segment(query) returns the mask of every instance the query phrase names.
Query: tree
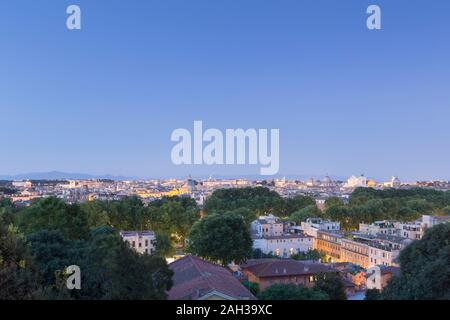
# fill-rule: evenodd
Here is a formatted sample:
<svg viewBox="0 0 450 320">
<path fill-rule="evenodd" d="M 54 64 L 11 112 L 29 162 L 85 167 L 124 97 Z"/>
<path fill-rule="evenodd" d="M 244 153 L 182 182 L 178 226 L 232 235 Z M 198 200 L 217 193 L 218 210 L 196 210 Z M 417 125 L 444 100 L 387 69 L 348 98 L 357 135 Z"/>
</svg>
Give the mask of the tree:
<svg viewBox="0 0 450 320">
<path fill-rule="evenodd" d="M 292 198 L 286 198 L 285 200 L 284 209 L 282 213 L 282 215 L 287 216 L 291 215 L 295 212 L 298 212 L 308 207 L 312 208 L 312 206 L 316 207 L 316 202 L 314 198 L 307 196 L 306 196 L 299 195 Z"/>
<path fill-rule="evenodd" d="M 309 251 L 304 253 L 302 252 L 296 254 L 291 256 L 292 259 L 301 261 L 302 260 L 310 260 L 317 261 L 324 260 L 326 256 L 317 250 L 309 250 Z"/>
<path fill-rule="evenodd" d="M 31 252 L 34 258 L 35 263 L 38 267 L 42 275 L 42 279 L 44 287 L 51 287 L 55 285 L 57 273 L 63 272 L 65 268 L 71 265 L 76 265 L 80 264 L 82 257 L 82 252 L 87 244 L 83 241 L 70 241 L 65 238 L 61 232 L 57 231 L 52 231 L 42 230 L 27 237 L 27 242 L 30 246 Z"/>
<path fill-rule="evenodd" d="M 393 277 L 383 292 L 383 298 L 390 300 L 437 300 L 441 299 L 446 300 L 450 299 L 450 227 L 450 223 L 435 226 L 427 231 L 421 240 L 415 241 L 404 249 L 399 256 L 400 266 L 400 275 Z"/>
<path fill-rule="evenodd" d="M 8 226 L 9 225 L 14 224 L 15 220 L 14 210 L 12 202 L 8 199 L 0 199 L 0 225 Z"/>
<path fill-rule="evenodd" d="M 450 206 L 447 206 L 442 209 L 442 213 L 445 215 L 450 215 Z"/>
<path fill-rule="evenodd" d="M 242 283 L 255 297 L 259 295 L 260 291 L 260 288 L 258 283 L 256 283 L 248 281 L 243 281 L 243 283 Z"/>
<path fill-rule="evenodd" d="M 38 270 L 33 263 L 30 253 L 22 236 L 18 233 L 16 228 L 9 226 L 0 223 L 0 300 L 15 300 L 38 299 L 42 298 L 43 294 L 43 288 L 41 288 Z"/>
<path fill-rule="evenodd" d="M 304 221 L 305 221 L 309 218 L 318 217 L 322 215 L 322 212 L 318 209 L 316 205 L 310 205 L 300 210 L 293 213 L 290 217 L 290 219 L 298 224 L 299 224 Z"/>
<path fill-rule="evenodd" d="M 329 300 L 329 297 L 326 293 L 315 288 L 310 289 L 303 286 L 299 286 L 292 284 L 275 284 L 260 293 L 258 297 L 261 300 Z"/>
<path fill-rule="evenodd" d="M 46 230 L 50 231 L 55 230 L 60 231 L 67 239 L 85 239 L 89 237 L 89 227 L 86 212 L 82 210 L 79 205 L 75 204 L 70 205 L 55 197 L 46 198 L 40 199 L 32 204 L 29 208 L 22 210 L 19 217 L 19 228 L 26 234 L 30 234 L 38 232 L 42 230 Z"/>
<path fill-rule="evenodd" d="M 206 199 L 204 206 L 205 211 L 209 214 L 218 213 L 223 213 L 228 211 L 232 211 L 237 209 L 246 208 L 252 211 L 257 216 L 270 212 L 279 212 L 283 211 L 285 202 L 277 192 L 269 190 L 268 188 L 262 187 L 249 187 L 247 188 L 239 188 L 221 189 L 214 191 L 212 195 Z"/>
<path fill-rule="evenodd" d="M 340 206 L 344 206 L 344 203 L 342 199 L 338 197 L 331 197 L 325 200 L 325 208 L 327 209 L 331 207 Z"/>
<path fill-rule="evenodd" d="M 156 241 L 155 245 L 156 249 L 156 254 L 162 257 L 173 257 L 175 254 L 175 248 L 173 244 L 172 243 L 171 239 L 168 235 L 163 233 L 157 232 L 156 235 Z"/>
<path fill-rule="evenodd" d="M 93 230 L 91 240 L 84 253 L 84 257 L 80 264 L 82 272 L 82 289 L 76 292 L 76 298 L 83 299 L 108 299 L 119 300 L 128 299 L 167 299 L 167 291 L 172 287 L 172 282 L 171 278 L 173 273 L 168 267 L 164 259 L 156 255 L 140 255 L 130 248 L 120 237 L 113 228 L 103 227 Z"/>
<path fill-rule="evenodd" d="M 194 199 L 183 197 L 165 197 L 160 200 L 152 202 L 147 209 L 146 215 L 147 223 L 151 228 L 152 230 L 171 235 L 179 244 L 184 245 L 185 239 L 193 224 L 200 218 L 199 209 Z"/>
<path fill-rule="evenodd" d="M 340 275 L 336 273 L 331 272 L 329 273 L 324 273 L 316 275 L 316 282 L 315 287 L 319 290 L 325 292 L 329 296 L 330 300 L 347 300 L 344 284 Z"/>
<path fill-rule="evenodd" d="M 268 258 L 273 259 L 282 259 L 278 256 L 277 256 L 272 253 L 267 253 L 269 254 L 264 253 L 261 249 L 257 248 L 258 249 L 253 249 L 248 257 L 248 259 L 264 259 Z"/>
<path fill-rule="evenodd" d="M 212 261 L 220 261 L 224 266 L 232 262 L 239 263 L 243 262 L 251 254 L 252 246 L 252 240 L 247 225 L 242 217 L 232 214 L 228 214 L 216 215 L 209 215 L 194 224 L 189 234 L 188 241 L 188 252 Z"/>
<path fill-rule="evenodd" d="M 145 217 L 146 211 L 144 205 L 142 201 L 139 197 L 135 196 L 125 197 L 119 201 L 112 201 L 107 204 L 107 210 L 110 223 L 115 229 L 120 230 L 144 230 L 145 226 Z"/>
<path fill-rule="evenodd" d="M 96 228 L 103 226 L 110 226 L 112 225 L 108 211 L 108 202 L 97 200 L 92 201 L 86 201 L 81 205 L 81 209 L 85 212 L 87 216 L 88 224 L 91 229 Z"/>
<path fill-rule="evenodd" d="M 367 289 L 365 296 L 365 300 L 382 300 L 382 295 L 380 291 L 381 290 L 375 289 L 369 289 L 368 291 Z"/>
</svg>

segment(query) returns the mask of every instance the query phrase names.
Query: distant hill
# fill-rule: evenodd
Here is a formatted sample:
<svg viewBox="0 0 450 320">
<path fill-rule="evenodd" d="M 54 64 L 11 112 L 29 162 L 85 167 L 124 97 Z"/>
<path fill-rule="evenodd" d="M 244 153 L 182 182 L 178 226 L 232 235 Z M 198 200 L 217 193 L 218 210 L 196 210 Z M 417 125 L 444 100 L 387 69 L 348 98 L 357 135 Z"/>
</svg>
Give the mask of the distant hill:
<svg viewBox="0 0 450 320">
<path fill-rule="evenodd" d="M 70 173 L 55 171 L 50 172 L 30 173 L 14 175 L 0 175 L 0 180 L 70 180 L 99 179 L 122 180 L 134 180 L 137 178 L 132 177 L 118 176 L 108 175 L 110 174 L 102 175 L 95 175 L 80 173 Z"/>
</svg>

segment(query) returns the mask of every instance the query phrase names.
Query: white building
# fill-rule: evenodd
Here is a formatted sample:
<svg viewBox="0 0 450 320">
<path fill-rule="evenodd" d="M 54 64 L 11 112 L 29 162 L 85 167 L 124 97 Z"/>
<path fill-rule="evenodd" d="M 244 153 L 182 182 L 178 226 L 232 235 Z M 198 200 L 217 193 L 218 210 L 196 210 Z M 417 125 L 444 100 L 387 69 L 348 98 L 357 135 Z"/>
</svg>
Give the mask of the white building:
<svg viewBox="0 0 450 320">
<path fill-rule="evenodd" d="M 397 226 L 397 232 L 399 236 L 405 238 L 413 240 L 417 240 L 421 239 L 423 235 L 423 231 L 420 222 L 415 221 L 417 222 L 403 223 L 398 223 Z"/>
<path fill-rule="evenodd" d="M 352 176 L 348 179 L 346 185 L 345 183 L 344 187 L 348 188 L 367 187 L 367 178 L 363 175 L 362 175 L 358 177 L 354 176 Z"/>
<path fill-rule="evenodd" d="M 450 221 L 450 216 L 439 216 L 423 215 L 422 217 L 421 226 L 423 230 L 423 232 L 427 229 L 439 224 L 445 223 L 449 223 Z"/>
<path fill-rule="evenodd" d="M 395 176 L 391 178 L 391 181 L 383 183 L 384 188 L 385 187 L 394 188 L 399 188 L 401 186 L 401 182 L 398 177 L 395 177 Z"/>
<path fill-rule="evenodd" d="M 377 265 L 390 266 L 398 266 L 397 260 L 400 250 L 398 249 L 391 248 L 387 246 L 378 245 L 374 244 L 369 244 L 369 267 L 373 267 Z"/>
<path fill-rule="evenodd" d="M 153 254 L 155 251 L 155 247 L 156 237 L 154 231 L 144 231 L 140 232 L 136 231 L 121 231 L 120 234 L 123 240 L 127 242 L 130 246 L 132 248 L 141 254 Z"/>
<path fill-rule="evenodd" d="M 318 230 L 323 231 L 331 231 L 331 232 L 340 230 L 340 223 L 338 222 L 331 221 L 327 220 L 323 220 L 320 218 L 308 218 L 306 221 L 301 223 L 301 227 L 304 233 L 309 236 L 316 238 L 317 238 L 317 232 Z"/>
<path fill-rule="evenodd" d="M 374 223 L 370 224 L 360 224 L 359 227 L 359 232 L 375 236 L 379 234 L 391 235 L 395 235 L 397 232 L 397 230 L 394 223 L 390 221 L 384 220 L 382 221 L 375 221 Z"/>
<path fill-rule="evenodd" d="M 313 238 L 311 237 L 300 234 L 288 234 L 290 235 L 273 236 L 258 238 L 253 238 L 253 249 L 260 249 L 263 253 L 268 254 L 273 254 L 280 257 L 287 258 L 295 254 L 303 252 L 307 252 L 313 249 Z"/>
<path fill-rule="evenodd" d="M 279 218 L 271 214 L 267 216 L 262 216 L 255 220 L 251 224 L 252 233 L 259 237 L 270 237 L 279 236 L 283 235 L 284 224 Z"/>
<path fill-rule="evenodd" d="M 13 187 L 20 188 L 31 188 L 32 186 L 32 182 L 30 181 L 13 181 L 12 184 Z"/>
</svg>

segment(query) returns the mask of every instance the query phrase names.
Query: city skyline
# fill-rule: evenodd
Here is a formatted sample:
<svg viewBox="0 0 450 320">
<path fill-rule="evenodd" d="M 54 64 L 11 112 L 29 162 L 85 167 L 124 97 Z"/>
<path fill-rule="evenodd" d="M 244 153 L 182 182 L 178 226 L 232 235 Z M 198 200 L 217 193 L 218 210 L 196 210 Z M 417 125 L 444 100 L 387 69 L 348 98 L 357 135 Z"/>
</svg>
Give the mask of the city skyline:
<svg viewBox="0 0 450 320">
<path fill-rule="evenodd" d="M 376 31 L 366 29 L 368 1 L 335 2 L 319 1 L 312 3 L 293 1 L 259 3 L 253 0 L 240 3 L 198 1 L 189 4 L 181 1 L 169 3 L 148 2 L 130 5 L 122 1 L 77 1 L 83 13 L 82 30 L 68 31 L 65 24 L 67 2 L 44 1 L 36 2 L 20 0 L 8 4 L 8 9 L 0 12 L 0 28 L 7 31 L 0 45 L 0 68 L 7 71 L 0 74 L 0 111 L 3 116 L 0 131 L 6 156 L 0 157 L 0 175 L 12 175 L 33 172 L 64 171 L 137 177 L 256 176 L 259 166 L 174 166 L 170 160 L 171 132 L 177 128 L 191 128 L 193 120 L 203 120 L 206 126 L 224 130 L 228 128 L 280 128 L 280 171 L 275 177 L 297 175 L 330 175 L 346 177 L 363 173 L 378 180 L 397 176 L 403 181 L 450 179 L 450 132 L 447 128 L 447 120 L 450 116 L 450 70 L 447 14 L 450 4 L 441 0 L 437 6 L 430 6 L 424 1 L 376 1 L 383 13 L 382 30 Z"/>
</svg>

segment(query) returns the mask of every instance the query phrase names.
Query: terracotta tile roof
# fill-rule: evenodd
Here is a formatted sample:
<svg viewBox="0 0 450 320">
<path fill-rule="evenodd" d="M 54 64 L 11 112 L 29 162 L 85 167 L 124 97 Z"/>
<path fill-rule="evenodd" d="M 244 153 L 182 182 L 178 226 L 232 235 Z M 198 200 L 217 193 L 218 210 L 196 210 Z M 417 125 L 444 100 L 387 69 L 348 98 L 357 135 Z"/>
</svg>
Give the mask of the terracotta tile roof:
<svg viewBox="0 0 450 320">
<path fill-rule="evenodd" d="M 253 260 L 248 260 L 247 263 L 241 266 L 243 271 L 247 271 L 260 278 L 266 277 L 289 276 L 308 275 L 312 275 L 324 272 L 338 272 L 329 266 L 323 264 L 310 262 L 298 261 L 290 259 L 282 260 L 284 259 L 255 259 Z"/>
<path fill-rule="evenodd" d="M 227 269 L 223 267 L 206 261 L 194 256 L 189 255 L 170 264 L 169 267 L 174 272 L 173 281 L 173 286 L 168 295 L 169 300 L 197 300 L 212 292 L 217 292 L 237 300 L 254 300 L 256 299 L 248 289 L 244 287 L 234 275 Z"/>
</svg>

